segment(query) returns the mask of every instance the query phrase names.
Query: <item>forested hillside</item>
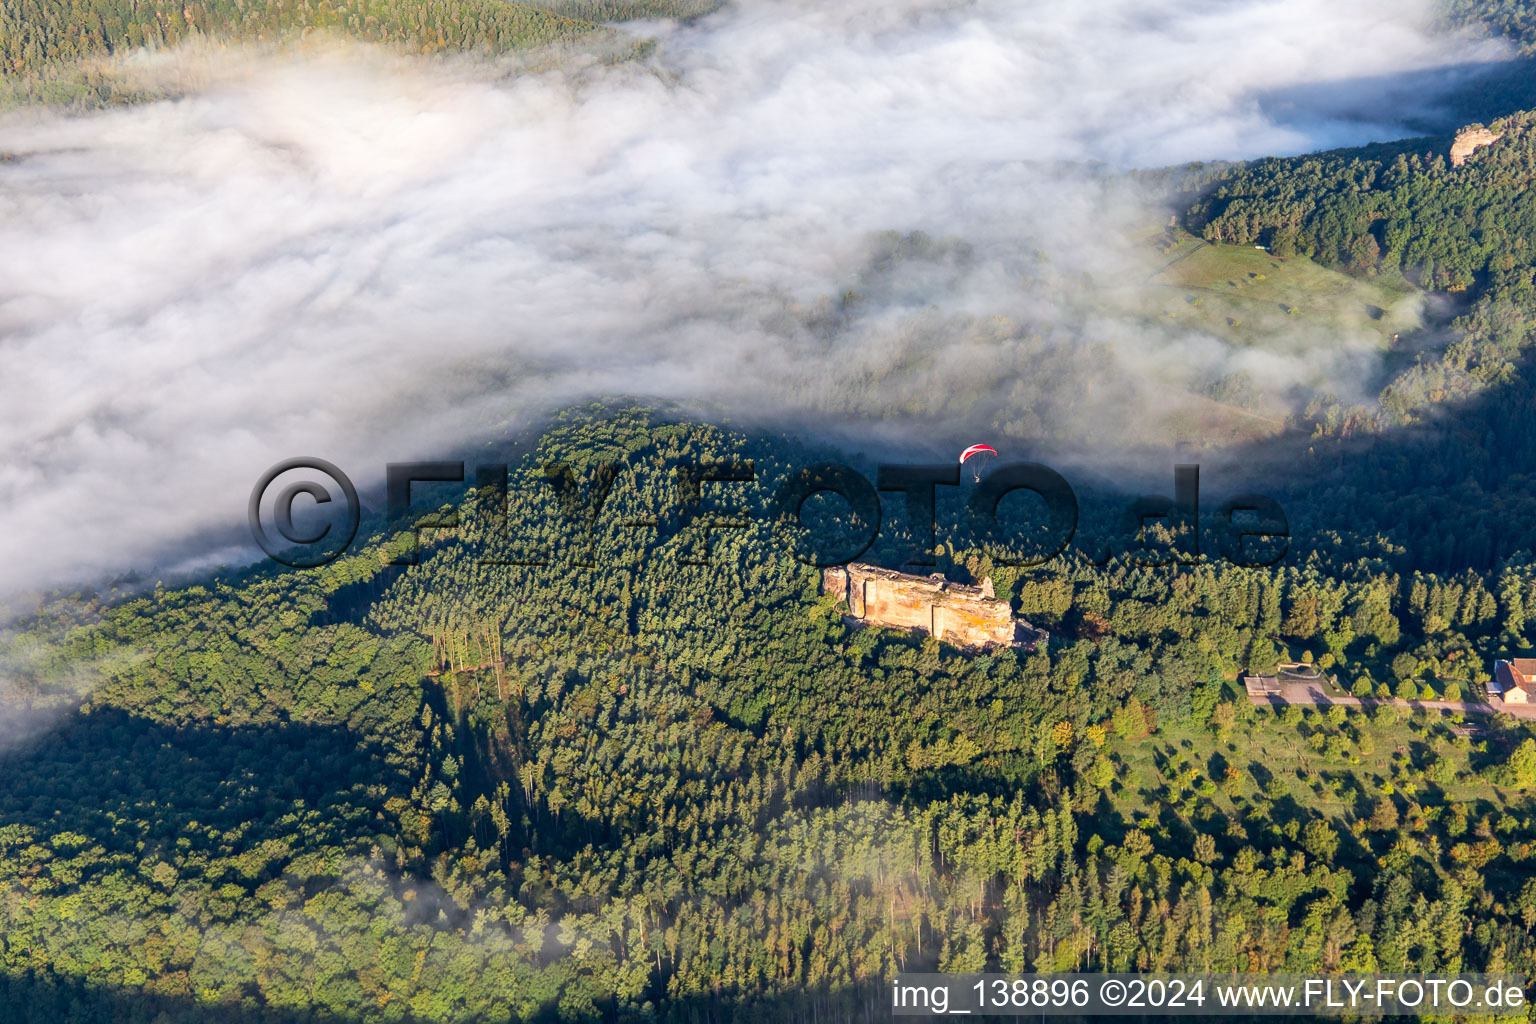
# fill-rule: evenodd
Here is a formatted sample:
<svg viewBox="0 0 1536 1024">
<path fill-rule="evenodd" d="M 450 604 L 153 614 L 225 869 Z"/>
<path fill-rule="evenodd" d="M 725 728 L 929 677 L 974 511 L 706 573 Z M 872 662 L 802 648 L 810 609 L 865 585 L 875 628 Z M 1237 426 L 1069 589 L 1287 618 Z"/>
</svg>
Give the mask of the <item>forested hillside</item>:
<svg viewBox="0 0 1536 1024">
<path fill-rule="evenodd" d="M 1458 25 L 1481 25 L 1491 32 L 1516 42 L 1527 53 L 1536 42 L 1536 7 L 1526 0 L 1444 0 L 1449 21 Z"/>
<path fill-rule="evenodd" d="M 1536 322 L 1536 216 L 1528 197 L 1536 169 L 1536 143 L 1531 114 L 1517 114 L 1485 126 L 1498 140 L 1473 151 L 1459 167 L 1449 161 L 1452 138 L 1439 138 L 1254 162 L 1226 169 L 1186 212 L 1185 225 L 1216 244 L 1265 245 L 1277 260 L 1308 258 L 1364 278 L 1404 278 L 1443 297 L 1455 315 L 1444 328 L 1406 337 L 1390 362 L 1377 403 L 1354 406 L 1325 397 L 1313 402 L 1301 422 L 1315 437 L 1304 453 L 1288 442 L 1268 446 L 1279 470 L 1292 480 L 1286 507 L 1327 533 L 1338 530 L 1338 551 L 1366 554 L 1347 537 L 1391 537 L 1383 552 L 1399 565 L 1445 572 L 1470 567 L 1483 571 L 1536 550 L 1530 480 L 1524 469 L 1536 455 L 1536 396 L 1529 353 Z"/>
<path fill-rule="evenodd" d="M 334 30 L 362 40 L 401 44 L 418 51 L 482 48 L 499 51 L 570 37 L 595 25 L 539 7 L 490 0 L 438 0 L 426 3 L 384 0 L 195 0 L 190 3 L 168 0 L 21 0 L 0 10 L 0 57 L 7 74 L 37 70 L 49 62 L 143 48 L 156 49 L 175 45 L 193 37 L 276 39 L 313 29 Z"/>
<path fill-rule="evenodd" d="M 1491 576 L 1397 577 L 1364 565 L 1256 570 L 1206 563 L 1181 572 L 1066 560 L 1023 572 L 947 547 L 940 567 L 957 577 L 989 572 L 1022 613 L 1053 633 L 1044 649 L 975 656 L 918 636 L 847 626 L 808 568 L 784 556 L 762 510 L 776 480 L 815 453 L 633 411 L 571 418 L 514 469 L 505 524 L 471 498 L 460 531 L 431 533 L 419 567 L 385 567 L 404 537 L 319 570 L 254 573 L 103 604 L 63 602 L 5 641 L 4 662 L 33 707 L 59 706 L 58 718 L 4 757 L 0 807 L 1 977 L 23 1019 L 490 1020 L 809 1019 L 830 1013 L 885 1018 L 874 992 L 897 969 L 1533 970 L 1536 739 L 1509 723 L 1469 738 L 1433 712 L 1257 712 L 1226 683 L 1241 669 L 1309 653 L 1359 693 L 1454 699 L 1477 694 L 1491 656 L 1527 647 L 1536 626 L 1536 572 L 1510 566 Z M 757 484 L 710 485 L 709 507 L 749 511 L 749 528 L 712 530 L 707 566 L 699 535 L 677 521 L 632 525 L 677 502 L 672 466 L 697 460 L 753 458 Z M 567 460 L 588 481 L 601 460 L 624 464 L 589 548 L 540 477 L 545 459 Z"/>
<path fill-rule="evenodd" d="M 96 59 L 167 50 L 190 42 L 286 44 L 328 35 L 386 46 L 408 54 L 455 52 L 497 54 L 571 40 L 600 31 L 603 22 L 656 17 L 691 17 L 715 7 L 713 0 L 641 0 L 636 3 L 578 0 L 523 4 L 498 0 L 123 0 L 17 0 L 0 6 L 0 102 L 39 102 L 87 106 L 162 98 L 163 90 L 122 81 L 121 69 L 92 63 Z"/>
<path fill-rule="evenodd" d="M 1427 288 L 1460 292 L 1471 290 L 1523 303 L 1533 299 L 1532 266 L 1536 259 L 1526 244 L 1536 228 L 1536 214 L 1523 197 L 1536 173 L 1536 135 L 1531 130 L 1532 114 L 1518 114 L 1486 126 L 1499 141 L 1472 154 L 1461 168 L 1448 164 L 1448 143 L 1422 140 L 1293 158 L 1258 160 L 1233 173 L 1190 211 L 1189 220 L 1210 241 L 1240 244 L 1264 243 L 1279 258 L 1298 254 L 1360 271 L 1403 272 Z"/>
<path fill-rule="evenodd" d="M 808 1021 L 888 1019 L 883 986 L 897 971 L 1536 971 L 1536 728 L 1515 719 L 1406 703 L 1481 700 L 1493 661 L 1536 649 L 1536 388 L 1529 347 L 1536 308 L 1536 132 L 1520 114 L 1489 125 L 1499 139 L 1452 168 L 1449 137 L 1192 171 L 1201 189 L 1182 221 L 1206 239 L 1431 291 L 1456 313 L 1443 338 L 1408 338 L 1372 407 L 1319 401 L 1302 427 L 1237 452 L 1256 467 L 1283 465 L 1277 487 L 1295 529 L 1289 558 L 1267 569 L 1235 566 L 1210 555 L 1177 567 L 1095 556 L 1129 496 L 1083 491 L 1085 525 L 1072 552 L 1037 569 L 997 564 L 965 535 L 942 532 L 937 569 L 958 580 L 983 579 L 1050 638 L 1035 650 L 967 651 L 904 632 L 854 627 L 770 523 L 770 495 L 791 469 L 849 453 L 617 404 L 565 412 L 510 469 L 505 502 L 492 487 L 452 498 L 461 526 L 422 535 L 419 565 L 390 565 L 416 543 L 409 533 L 379 533 L 327 568 L 293 571 L 268 563 L 183 585 L 56 595 L 0 636 L 0 1017 L 47 1022 Z M 564 39 L 615 17 L 698 11 L 670 4 L 521 6 L 485 0 L 22 2 L 0 8 L 0 52 L 13 79 L 63 61 L 201 38 L 287 38 L 316 27 L 415 51 L 501 49 Z M 1295 660 L 1313 663 L 1369 707 L 1255 709 L 1235 680 Z M 755 482 L 707 485 L 700 517 L 689 517 L 679 467 L 749 460 Z M 869 559 L 897 566 L 912 544 L 899 501 Z M 613 491 L 592 528 L 571 516 L 613 462 Z M 545 477 L 547 463 L 567 463 L 579 488 L 563 503 Z M 1523 6 L 1477 5 L 1519 39 Z"/>
</svg>

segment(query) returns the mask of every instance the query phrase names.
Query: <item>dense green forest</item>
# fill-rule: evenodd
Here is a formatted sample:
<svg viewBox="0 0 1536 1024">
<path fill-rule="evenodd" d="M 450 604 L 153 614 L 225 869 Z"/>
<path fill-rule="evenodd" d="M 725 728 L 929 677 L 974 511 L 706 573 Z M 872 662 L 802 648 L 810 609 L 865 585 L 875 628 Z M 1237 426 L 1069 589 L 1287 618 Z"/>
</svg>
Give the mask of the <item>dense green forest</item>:
<svg viewBox="0 0 1536 1024">
<path fill-rule="evenodd" d="M 1403 277 L 1441 297 L 1453 315 L 1394 354 L 1377 403 L 1354 406 L 1323 395 L 1300 420 L 1316 442 L 1300 454 L 1292 440 L 1269 445 L 1268 454 L 1292 482 L 1285 495 L 1287 511 L 1316 528 L 1316 543 L 1346 557 L 1381 556 L 1400 568 L 1491 571 L 1502 561 L 1536 552 L 1536 513 L 1528 467 L 1536 457 L 1536 397 L 1529 354 L 1536 327 L 1536 224 L 1528 193 L 1536 168 L 1536 141 L 1530 114 L 1518 114 L 1487 125 L 1499 140 L 1473 152 L 1459 168 L 1449 163 L 1450 138 L 1426 139 L 1282 159 L 1267 159 L 1218 170 L 1185 213 L 1185 225 L 1215 244 L 1266 245 L 1276 259 L 1309 258 L 1360 276 Z"/>
<path fill-rule="evenodd" d="M 125 0 L 36 0 L 7 4 L 0 18 L 0 55 L 8 73 L 23 73 L 51 61 L 144 48 L 161 49 L 197 36 L 265 38 L 314 29 L 335 29 L 365 40 L 404 43 L 421 50 L 485 47 L 498 50 L 552 41 L 591 26 L 538 8 L 489 0 L 424 3 L 393 2 L 389 0 L 339 0 L 332 2 L 269 0 L 210 0 L 206 2 L 129 2 Z"/>
<path fill-rule="evenodd" d="M 338 563 L 307 571 L 263 565 L 186 585 L 57 595 L 0 636 L 0 1005 L 12 1020 L 164 1022 L 886 1020 L 882 984 L 898 970 L 1536 971 L 1536 731 L 1527 723 L 1405 704 L 1480 699 L 1494 658 L 1532 655 L 1536 631 L 1536 401 L 1530 345 L 1536 300 L 1530 116 L 1492 123 L 1501 139 L 1451 168 L 1448 137 L 1200 170 L 1183 223 L 1215 244 L 1266 245 L 1277 259 L 1310 259 L 1360 276 L 1400 275 L 1451 303 L 1450 344 L 1402 355 L 1373 407 L 1319 401 L 1302 428 L 1250 453 L 1256 466 L 1291 460 L 1280 497 L 1296 528 L 1290 558 L 1271 568 L 1243 568 L 1209 557 L 1175 568 L 1069 556 L 1030 570 L 996 564 L 963 536 L 944 535 L 936 568 L 957 579 L 985 578 L 1051 638 L 1034 651 L 967 652 L 903 632 L 853 628 L 769 521 L 769 496 L 788 470 L 841 453 L 618 405 L 566 412 L 512 465 L 505 507 L 486 491 L 453 498 L 462 525 L 424 534 L 419 566 L 390 565 L 410 535 L 381 532 Z M 524 46 L 655 6 L 376 3 L 101 3 L 0 8 L 7 74 L 30 75 L 38 62 L 227 33 L 280 35 L 313 24 L 414 49 Z M 1235 677 L 1293 659 L 1315 662 L 1369 708 L 1256 710 Z M 603 516 L 590 531 L 570 516 L 543 477 L 548 462 L 567 462 L 585 488 L 618 465 Z M 702 519 L 685 515 L 678 466 L 751 459 L 755 482 L 708 485 Z M 897 565 L 912 541 L 896 505 L 870 560 Z M 1126 496 L 1085 493 L 1084 553 L 1105 539 L 1098 513 Z M 1488 18 L 1523 39 L 1525 7 L 1509 3 Z"/>
<path fill-rule="evenodd" d="M 1536 43 L 1536 6 L 1525 0 L 1444 0 L 1447 19 L 1451 24 L 1462 26 L 1481 26 L 1493 34 L 1507 38 L 1516 43 L 1527 53 Z"/>
<path fill-rule="evenodd" d="M 0 8 L 0 66 L 6 74 L 26 73 L 53 61 L 146 48 L 159 50 L 199 36 L 220 39 L 278 39 L 317 30 L 334 31 L 359 40 L 400 45 L 420 53 L 450 49 L 498 52 L 570 38 L 597 27 L 598 22 L 632 18 L 696 14 L 708 8 L 690 0 L 649 0 L 639 3 L 584 2 L 533 4 L 486 0 L 176 0 L 17 0 Z"/>
<path fill-rule="evenodd" d="M 120 67 L 99 63 L 100 58 L 166 50 L 195 41 L 219 46 L 231 43 L 291 44 L 320 34 L 379 44 L 412 54 L 455 52 L 496 54 L 569 41 L 601 31 L 603 23 L 638 18 L 695 16 L 714 8 L 713 0 L 639 0 L 635 3 L 598 0 L 556 0 L 546 3 L 514 3 L 507 0 L 135 0 L 9 0 L 0 7 L 0 103 L 38 102 L 85 107 L 162 98 L 165 88 L 126 80 Z"/>
<path fill-rule="evenodd" d="M 877 988 L 897 969 L 1533 970 L 1536 738 L 1508 719 L 1468 735 L 1452 717 L 1385 704 L 1371 711 L 1256 711 L 1229 683 L 1239 670 L 1308 654 L 1358 693 L 1452 699 L 1479 695 L 1491 657 L 1527 649 L 1536 625 L 1536 568 L 1444 577 L 1387 573 L 1369 563 L 1245 569 L 1208 561 L 1178 571 L 1066 559 L 1028 571 L 992 565 L 980 552 L 945 545 L 939 567 L 954 577 L 990 574 L 1021 612 L 1053 634 L 1043 649 L 974 655 L 907 633 L 850 627 L 761 513 L 779 477 L 819 453 L 631 409 L 568 415 L 513 469 L 507 514 L 466 499 L 458 530 L 427 533 L 418 566 L 387 565 L 410 541 L 402 534 L 320 570 L 258 569 L 187 588 L 59 600 L 5 641 L 4 662 L 26 702 L 56 715 L 5 756 L 0 790 L 1 976 L 24 1020 L 409 1020 L 884 1019 Z M 678 507 L 677 464 L 752 458 L 757 482 L 708 486 L 707 506 L 750 525 L 709 530 L 654 513 Z M 587 483 L 610 461 L 622 466 L 591 536 L 563 513 L 540 468 L 564 460 Z M 894 523 L 887 552 L 907 543 Z"/>
</svg>

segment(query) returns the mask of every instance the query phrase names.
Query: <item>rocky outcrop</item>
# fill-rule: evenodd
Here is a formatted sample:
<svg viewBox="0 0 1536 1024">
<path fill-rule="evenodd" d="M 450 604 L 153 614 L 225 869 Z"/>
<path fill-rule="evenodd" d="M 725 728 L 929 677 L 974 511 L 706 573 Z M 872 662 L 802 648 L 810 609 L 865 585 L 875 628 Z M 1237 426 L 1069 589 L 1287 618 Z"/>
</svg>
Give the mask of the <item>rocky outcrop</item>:
<svg viewBox="0 0 1536 1024">
<path fill-rule="evenodd" d="M 1032 647 L 1042 634 L 1029 624 L 1014 618 L 1009 602 L 996 598 L 989 578 L 977 588 L 947 581 L 940 573 L 925 577 L 905 574 L 865 564 L 855 563 L 823 570 L 823 591 L 846 602 L 850 616 L 874 625 L 919 630 L 958 646 L 985 648 L 1016 646 Z"/>
<path fill-rule="evenodd" d="M 1502 133 L 1497 133 L 1482 127 L 1465 128 L 1458 133 L 1453 142 L 1449 155 L 1451 167 L 1459 167 L 1465 164 L 1468 157 L 1478 149 L 1492 144 L 1502 137 Z"/>
</svg>

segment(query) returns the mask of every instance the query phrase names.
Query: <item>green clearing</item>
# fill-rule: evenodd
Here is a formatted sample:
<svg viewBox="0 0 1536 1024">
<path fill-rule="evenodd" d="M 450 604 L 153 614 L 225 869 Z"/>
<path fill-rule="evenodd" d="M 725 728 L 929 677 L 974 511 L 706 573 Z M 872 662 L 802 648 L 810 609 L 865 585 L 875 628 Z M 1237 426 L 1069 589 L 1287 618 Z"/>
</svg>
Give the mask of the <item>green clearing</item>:
<svg viewBox="0 0 1536 1024">
<path fill-rule="evenodd" d="M 1219 338 L 1239 350 L 1272 353 L 1296 365 L 1313 368 L 1311 377 L 1298 383 L 1316 394 L 1334 394 L 1342 384 L 1332 378 L 1338 357 L 1380 361 L 1383 367 L 1393 366 L 1425 342 L 1424 294 L 1397 275 L 1354 276 L 1324 267 L 1302 256 L 1282 258 L 1251 246 L 1211 244 L 1179 228 L 1170 227 L 1145 235 L 1144 243 L 1155 252 L 1153 270 L 1134 291 L 1135 310 L 1155 330 L 1186 329 L 1193 334 Z M 1218 444 L 1243 443 L 1279 433 L 1294 410 L 1287 399 L 1256 371 L 1216 382 L 1184 398 L 1163 418 L 1160 429 L 1170 437 Z"/>
<path fill-rule="evenodd" d="M 1503 761 L 1504 752 L 1526 734 L 1513 719 L 1491 717 L 1460 723 L 1454 716 L 1387 708 L 1371 711 L 1346 707 L 1342 723 L 1335 726 L 1321 710 L 1252 708 L 1231 688 L 1238 719 L 1222 740 L 1215 737 L 1212 729 L 1187 722 L 1160 723 L 1156 733 L 1131 741 L 1111 739 L 1107 745 L 1117 763 L 1110 803 L 1125 820 L 1144 821 L 1170 813 L 1182 819 L 1202 821 L 1219 815 L 1240 823 L 1262 820 L 1284 823 L 1276 805 L 1289 804 L 1363 832 L 1375 808 L 1389 797 L 1407 824 L 1419 815 L 1433 822 L 1455 803 L 1478 815 L 1501 811 L 1519 796 L 1491 783 L 1477 771 L 1491 761 Z M 1453 730 L 1469 726 L 1483 728 L 1465 737 Z M 1240 773 L 1236 783 L 1227 782 L 1228 765 Z M 1393 837 L 1375 843 L 1383 853 Z"/>
<path fill-rule="evenodd" d="M 1407 335 L 1423 326 L 1419 291 L 1397 276 L 1355 277 L 1323 267 L 1301 256 L 1282 258 L 1251 246 L 1208 244 L 1183 231 L 1159 236 L 1165 263 L 1148 280 L 1166 291 L 1163 301 L 1156 305 L 1158 315 L 1194 326 L 1242 345 L 1270 346 L 1275 339 L 1322 330 L 1350 347 L 1390 348 L 1394 334 Z"/>
</svg>

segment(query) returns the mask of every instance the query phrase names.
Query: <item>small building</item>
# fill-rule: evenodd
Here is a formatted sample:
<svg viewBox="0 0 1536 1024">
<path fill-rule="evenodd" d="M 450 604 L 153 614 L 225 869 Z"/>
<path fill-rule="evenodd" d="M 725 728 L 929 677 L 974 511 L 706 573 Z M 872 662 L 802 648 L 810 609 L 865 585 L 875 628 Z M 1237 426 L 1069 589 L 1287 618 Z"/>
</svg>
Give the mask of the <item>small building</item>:
<svg viewBox="0 0 1536 1024">
<path fill-rule="evenodd" d="M 1505 704 L 1536 704 L 1536 658 L 1519 658 L 1509 660 L 1500 660 L 1495 662 L 1494 682 L 1489 685 L 1490 696 L 1496 692 Z"/>
<path fill-rule="evenodd" d="M 1246 675 L 1242 677 L 1247 694 L 1251 697 L 1266 698 L 1280 698 L 1281 692 L 1278 676 L 1251 675 Z"/>
</svg>

